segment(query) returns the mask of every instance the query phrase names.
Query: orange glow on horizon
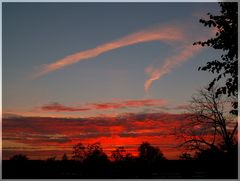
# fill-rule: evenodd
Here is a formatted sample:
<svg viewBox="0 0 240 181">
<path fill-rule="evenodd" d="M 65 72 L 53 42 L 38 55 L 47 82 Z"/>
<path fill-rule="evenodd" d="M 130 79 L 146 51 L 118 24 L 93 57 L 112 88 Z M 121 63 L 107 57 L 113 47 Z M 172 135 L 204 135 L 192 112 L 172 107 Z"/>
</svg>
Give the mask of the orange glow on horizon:
<svg viewBox="0 0 240 181">
<path fill-rule="evenodd" d="M 124 116 L 114 117 L 75 118 L 61 118 L 27 117 L 5 118 L 3 122 L 3 158 L 7 160 L 10 153 L 28 152 L 30 158 L 35 158 L 35 156 L 31 157 L 32 154 L 42 151 L 46 154 L 44 155 L 41 154 L 43 158 L 51 156 L 51 152 L 58 152 L 58 157 L 65 152 L 70 153 L 72 150 L 73 145 L 81 142 L 85 145 L 91 144 L 99 142 L 108 155 L 109 157 L 112 151 L 119 146 L 124 146 L 127 152 L 137 155 L 137 147 L 143 142 L 148 142 L 154 146 L 158 146 L 168 159 L 172 159 L 176 158 L 180 150 L 176 149 L 178 142 L 175 136 L 171 134 L 171 128 L 175 127 L 185 119 L 185 114 L 152 113 L 146 114 L 129 114 Z"/>
</svg>

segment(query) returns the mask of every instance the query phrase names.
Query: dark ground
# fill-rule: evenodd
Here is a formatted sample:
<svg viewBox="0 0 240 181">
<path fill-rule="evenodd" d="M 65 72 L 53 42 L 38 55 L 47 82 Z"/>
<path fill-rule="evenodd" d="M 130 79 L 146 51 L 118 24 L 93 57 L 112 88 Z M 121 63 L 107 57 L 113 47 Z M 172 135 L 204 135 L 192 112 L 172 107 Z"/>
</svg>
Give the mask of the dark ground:
<svg viewBox="0 0 240 181">
<path fill-rule="evenodd" d="M 93 164 L 83 163 L 75 161 L 51 161 L 29 160 L 23 161 L 15 160 L 2 160 L 2 173 L 3 179 L 45 179 L 47 178 L 62 179 L 91 178 L 153 178 L 176 179 L 223 179 L 237 179 L 238 170 L 237 167 L 237 162 L 229 161 L 199 161 L 195 160 L 191 161 L 177 160 L 164 160 L 153 164 L 146 162 L 134 161 L 136 162 L 119 162 L 97 163 Z"/>
</svg>

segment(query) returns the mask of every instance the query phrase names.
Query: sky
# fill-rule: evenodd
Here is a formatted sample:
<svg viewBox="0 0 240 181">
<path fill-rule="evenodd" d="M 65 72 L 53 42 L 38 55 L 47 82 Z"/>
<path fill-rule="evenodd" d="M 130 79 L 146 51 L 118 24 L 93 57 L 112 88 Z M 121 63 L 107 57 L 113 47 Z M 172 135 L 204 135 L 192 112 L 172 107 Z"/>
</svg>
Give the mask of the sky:
<svg viewBox="0 0 240 181">
<path fill-rule="evenodd" d="M 209 60 L 219 57 L 220 53 L 215 50 L 191 45 L 194 41 L 210 39 L 214 34 L 216 30 L 207 28 L 199 23 L 199 18 L 205 17 L 208 12 L 215 14 L 219 12 L 218 3 L 206 3 L 3 3 L 2 10 L 2 41 L 3 91 L 3 158 L 7 158 L 12 154 L 24 151 L 35 159 L 44 158 L 52 154 L 60 155 L 63 148 L 68 153 L 74 143 L 81 142 L 86 144 L 99 141 L 105 150 L 111 150 L 118 145 L 123 145 L 136 155 L 136 146 L 143 141 L 148 141 L 154 145 L 159 146 L 167 158 L 174 159 L 180 151 L 176 149 L 177 139 L 171 133 L 171 128 L 183 122 L 185 115 L 185 109 L 192 95 L 200 88 L 207 85 L 213 76 L 209 73 L 197 71 L 198 67 L 205 64 Z"/>
</svg>

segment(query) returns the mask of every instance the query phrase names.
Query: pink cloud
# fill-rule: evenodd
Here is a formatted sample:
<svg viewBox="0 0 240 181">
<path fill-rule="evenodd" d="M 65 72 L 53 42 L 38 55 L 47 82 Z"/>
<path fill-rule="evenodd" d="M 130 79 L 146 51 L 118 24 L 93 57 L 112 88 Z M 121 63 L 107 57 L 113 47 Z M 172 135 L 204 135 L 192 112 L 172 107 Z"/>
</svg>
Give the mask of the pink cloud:
<svg viewBox="0 0 240 181">
<path fill-rule="evenodd" d="M 136 44 L 141 43 L 152 41 L 165 41 L 169 42 L 174 41 L 181 41 L 184 39 L 184 35 L 182 31 L 179 27 L 169 26 L 165 27 L 156 27 L 135 33 L 129 35 L 114 41 L 100 45 L 94 48 L 83 51 L 73 54 L 67 56 L 53 63 L 42 66 L 42 67 L 39 72 L 36 73 L 34 77 L 42 76 L 51 72 L 62 68 L 69 65 L 98 56 L 109 51 L 123 47 L 124 47 Z"/>
<path fill-rule="evenodd" d="M 43 65 L 40 69 L 33 77 L 39 77 L 72 64 L 76 63 L 80 61 L 87 60 L 98 56 L 104 53 L 120 48 L 140 43 L 148 42 L 153 41 L 160 41 L 170 43 L 169 45 L 173 46 L 172 49 L 180 48 L 180 51 L 176 54 L 165 59 L 162 67 L 156 68 L 149 65 L 144 71 L 148 73 L 149 77 L 145 82 L 144 88 L 147 93 L 153 82 L 159 79 L 164 75 L 168 74 L 172 69 L 186 61 L 200 51 L 200 48 L 196 46 L 192 46 L 192 39 L 196 39 L 198 40 L 203 37 L 196 37 L 195 34 L 190 32 L 196 28 L 190 23 L 188 21 L 186 26 L 179 25 L 178 23 L 174 23 L 177 25 L 168 25 L 155 27 L 131 34 L 114 41 L 103 44 L 91 49 L 89 49 L 72 54 L 55 61 L 54 63 Z M 100 109 L 111 107 L 118 107 L 118 105 L 95 105 Z M 214 28 L 210 34 L 217 33 Z M 172 44 L 171 42 L 174 42 L 178 44 Z M 191 27 L 191 30 L 188 28 Z M 207 34 L 209 35 L 209 31 Z"/>
<path fill-rule="evenodd" d="M 197 53 L 200 52 L 201 48 L 198 46 L 194 46 L 191 44 L 183 46 L 183 47 L 178 53 L 165 59 L 163 64 L 161 67 L 157 68 L 155 68 L 152 66 L 151 65 L 146 68 L 145 71 L 149 76 L 149 78 L 145 81 L 144 88 L 147 93 L 149 89 L 154 81 L 159 80 L 163 75 L 167 74 L 172 71 L 172 69 L 186 61 Z"/>
</svg>

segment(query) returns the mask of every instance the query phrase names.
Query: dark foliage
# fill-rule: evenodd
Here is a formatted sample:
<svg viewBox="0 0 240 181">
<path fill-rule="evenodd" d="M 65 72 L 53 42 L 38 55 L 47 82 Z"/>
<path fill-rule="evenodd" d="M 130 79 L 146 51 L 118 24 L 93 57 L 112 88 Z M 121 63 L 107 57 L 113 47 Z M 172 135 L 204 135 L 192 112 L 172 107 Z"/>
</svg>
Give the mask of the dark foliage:
<svg viewBox="0 0 240 181">
<path fill-rule="evenodd" d="M 211 150 L 198 154 L 198 159 L 194 160 L 166 160 L 158 147 L 151 146 L 148 142 L 143 142 L 139 147 L 139 156 L 135 157 L 128 153 L 126 151 L 123 147 L 118 148 L 113 152 L 116 157 L 116 161 L 110 161 L 107 156 L 103 151 L 99 143 L 89 145 L 84 149 L 86 154 L 84 160 L 72 160 L 66 159 L 66 155 L 65 153 L 62 160 L 51 159 L 50 161 L 38 160 L 34 160 L 22 161 L 17 159 L 15 160 L 3 160 L 3 178 L 7 179 L 85 179 L 97 179 L 95 178 L 104 179 L 122 179 L 127 178 L 136 179 L 143 178 L 147 179 L 152 178 L 164 178 L 168 179 L 170 178 L 174 179 L 179 178 L 199 178 L 197 179 L 206 178 L 213 178 L 217 179 L 224 178 L 232 179 L 237 178 L 237 160 L 217 159 L 218 157 L 213 161 L 207 158 L 212 155 Z M 76 144 L 82 146 L 82 144 Z"/>
<path fill-rule="evenodd" d="M 108 171 L 109 163 L 110 162 L 107 155 L 104 153 L 102 148 L 101 147 L 100 143 L 94 143 L 96 144 L 88 145 L 87 150 L 86 158 L 83 161 L 83 166 L 84 164 L 83 170 L 84 168 L 84 173 L 85 177 L 90 178 L 96 178 L 101 177 L 102 174 L 107 175 Z"/>
<path fill-rule="evenodd" d="M 138 149 L 139 153 L 139 159 L 146 162 L 155 162 L 161 160 L 165 160 L 165 156 L 164 158 L 163 154 L 158 147 L 154 147 L 152 146 L 147 142 L 143 142 L 139 147 Z"/>
<path fill-rule="evenodd" d="M 212 72 L 218 75 L 211 81 L 209 85 L 210 90 L 215 84 L 221 80 L 224 81 L 224 85 L 218 88 L 216 92 L 216 97 L 220 94 L 225 94 L 230 97 L 234 95 L 235 99 L 232 103 L 232 108 L 231 113 L 237 115 L 237 110 L 238 104 L 237 100 L 238 90 L 238 2 L 220 2 L 221 11 L 221 15 L 213 15 L 210 13 L 208 13 L 209 19 L 210 20 L 200 19 L 200 23 L 204 24 L 204 26 L 213 27 L 217 30 L 215 37 L 208 40 L 204 41 L 195 42 L 194 45 L 208 46 L 215 49 L 219 49 L 224 51 L 224 55 L 221 55 L 221 59 L 217 60 L 209 61 L 205 66 L 199 67 L 198 71 L 199 70 Z"/>
<path fill-rule="evenodd" d="M 124 147 L 118 147 L 116 150 L 112 151 L 111 159 L 112 157 L 113 161 L 118 162 L 123 161 L 125 159 L 126 155 L 126 149 L 125 151 Z"/>
<path fill-rule="evenodd" d="M 63 162 L 64 161 L 67 161 L 68 159 L 68 157 L 66 153 L 64 153 L 62 157 Z"/>
<path fill-rule="evenodd" d="M 179 156 L 180 161 L 181 160 L 192 160 L 193 159 L 191 155 L 191 154 L 185 152 L 183 153 Z"/>
<path fill-rule="evenodd" d="M 75 160 L 83 161 L 85 159 L 86 155 L 85 146 L 81 143 L 79 143 L 73 146 L 73 148 L 72 159 Z"/>
<path fill-rule="evenodd" d="M 52 162 L 56 160 L 56 156 L 52 156 L 48 158 L 47 159 L 48 162 Z"/>
<path fill-rule="evenodd" d="M 28 159 L 29 158 L 25 155 L 22 154 L 18 154 L 13 156 L 9 159 L 11 160 L 16 161 L 27 161 Z"/>
<path fill-rule="evenodd" d="M 237 147 L 237 143 L 234 150 L 233 148 L 231 152 L 226 152 L 222 149 L 216 148 L 211 148 L 203 150 L 196 152 L 195 159 L 199 160 L 212 161 L 219 161 L 217 160 L 225 161 L 229 160 L 230 162 L 232 159 L 233 163 L 237 160 L 238 156 Z"/>
</svg>

